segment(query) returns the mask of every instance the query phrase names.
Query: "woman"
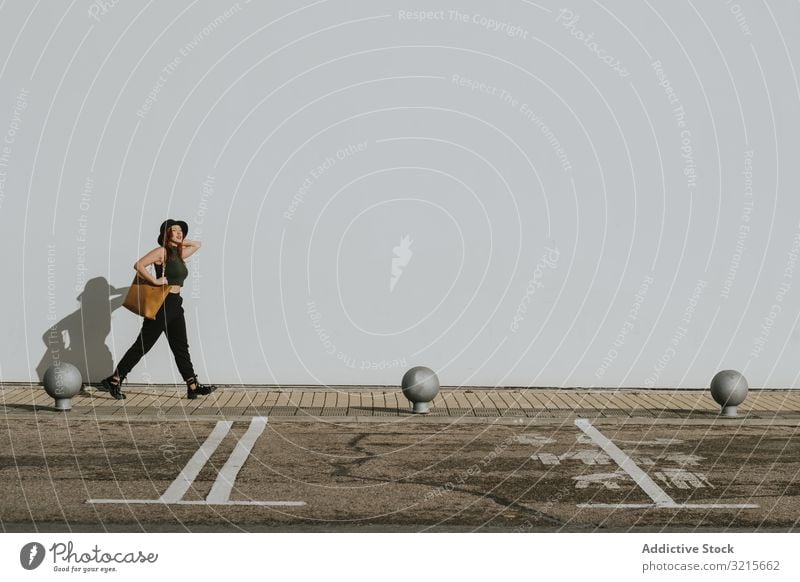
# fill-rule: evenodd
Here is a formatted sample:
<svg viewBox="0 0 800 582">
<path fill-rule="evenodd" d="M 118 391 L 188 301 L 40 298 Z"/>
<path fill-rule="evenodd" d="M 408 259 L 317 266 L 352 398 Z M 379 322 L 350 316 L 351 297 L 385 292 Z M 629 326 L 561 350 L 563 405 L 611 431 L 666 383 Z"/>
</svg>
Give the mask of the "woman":
<svg viewBox="0 0 800 582">
<path fill-rule="evenodd" d="M 102 389 L 109 391 L 112 397 L 118 400 L 126 398 L 121 389 L 121 385 L 132 368 L 136 365 L 143 355 L 149 351 L 164 331 L 179 370 L 187 386 L 187 398 L 194 399 L 199 395 L 207 395 L 216 390 L 215 386 L 198 384 L 189 354 L 185 320 L 180 289 L 188 275 L 188 269 L 183 261 L 200 249 L 202 243 L 185 239 L 188 232 L 187 222 L 168 219 L 161 226 L 158 241 L 159 247 L 151 251 L 136 262 L 134 268 L 140 276 L 155 285 L 169 285 L 169 291 L 154 320 L 145 318 L 140 332 L 134 343 L 125 354 L 112 375 L 102 381 Z M 155 263 L 156 279 L 151 275 L 147 268 Z"/>
</svg>

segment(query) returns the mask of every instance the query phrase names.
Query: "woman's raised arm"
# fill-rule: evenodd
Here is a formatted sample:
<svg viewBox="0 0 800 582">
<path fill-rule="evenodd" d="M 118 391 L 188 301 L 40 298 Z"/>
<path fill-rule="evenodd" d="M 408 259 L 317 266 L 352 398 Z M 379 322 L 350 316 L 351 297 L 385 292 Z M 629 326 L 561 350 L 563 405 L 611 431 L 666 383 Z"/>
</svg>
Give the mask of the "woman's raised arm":
<svg viewBox="0 0 800 582">
<path fill-rule="evenodd" d="M 182 258 L 185 260 L 200 249 L 202 243 L 199 241 L 185 239 L 182 244 L 183 246 Z"/>
</svg>

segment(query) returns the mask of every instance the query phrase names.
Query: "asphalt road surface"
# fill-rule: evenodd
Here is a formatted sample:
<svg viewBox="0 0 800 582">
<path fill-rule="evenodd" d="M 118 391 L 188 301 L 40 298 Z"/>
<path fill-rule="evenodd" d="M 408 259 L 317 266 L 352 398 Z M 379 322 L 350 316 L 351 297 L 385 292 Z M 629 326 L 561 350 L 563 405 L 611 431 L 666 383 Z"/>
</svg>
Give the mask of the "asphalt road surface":
<svg viewBox="0 0 800 582">
<path fill-rule="evenodd" d="M 362 423 L 306 422 L 260 417 L 231 421 L 154 418 L 135 421 L 69 417 L 65 415 L 22 415 L 0 418 L 0 521 L 3 531 L 563 531 L 797 531 L 800 523 L 800 444 L 797 421 L 656 422 L 649 420 L 522 419 L 513 423 L 416 422 L 409 418 Z"/>
</svg>

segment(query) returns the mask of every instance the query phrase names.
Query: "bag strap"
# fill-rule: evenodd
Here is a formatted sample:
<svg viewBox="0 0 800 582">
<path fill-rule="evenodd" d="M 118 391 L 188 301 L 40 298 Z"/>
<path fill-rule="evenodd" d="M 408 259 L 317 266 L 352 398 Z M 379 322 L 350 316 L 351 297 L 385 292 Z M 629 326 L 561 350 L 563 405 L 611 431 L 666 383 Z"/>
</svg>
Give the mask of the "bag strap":
<svg viewBox="0 0 800 582">
<path fill-rule="evenodd" d="M 156 274 L 156 279 L 160 279 L 163 275 L 162 274 L 168 258 L 168 251 L 166 250 L 166 246 L 161 248 L 165 248 L 165 256 L 164 261 L 162 265 L 154 264 L 154 266 Z"/>
</svg>

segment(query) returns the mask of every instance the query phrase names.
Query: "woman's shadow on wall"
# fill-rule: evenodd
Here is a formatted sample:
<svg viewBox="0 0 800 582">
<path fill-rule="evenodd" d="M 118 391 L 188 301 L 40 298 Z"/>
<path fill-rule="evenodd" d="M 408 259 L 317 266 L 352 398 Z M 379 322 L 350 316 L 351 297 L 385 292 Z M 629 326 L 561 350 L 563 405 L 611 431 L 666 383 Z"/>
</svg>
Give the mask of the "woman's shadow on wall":
<svg viewBox="0 0 800 582">
<path fill-rule="evenodd" d="M 113 358 L 110 350 L 106 344 L 106 338 L 110 333 L 112 312 L 121 307 L 129 288 L 116 288 L 108 283 L 104 277 L 96 277 L 88 280 L 82 293 L 76 297 L 80 304 L 77 310 L 71 313 L 46 330 L 42 338 L 45 345 L 45 352 L 36 369 L 39 380 L 42 381 L 46 369 L 57 362 L 67 362 L 77 367 L 81 374 L 84 384 L 96 383 L 113 373 Z"/>
</svg>

